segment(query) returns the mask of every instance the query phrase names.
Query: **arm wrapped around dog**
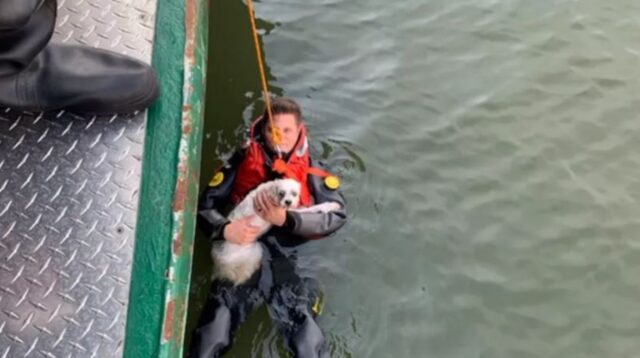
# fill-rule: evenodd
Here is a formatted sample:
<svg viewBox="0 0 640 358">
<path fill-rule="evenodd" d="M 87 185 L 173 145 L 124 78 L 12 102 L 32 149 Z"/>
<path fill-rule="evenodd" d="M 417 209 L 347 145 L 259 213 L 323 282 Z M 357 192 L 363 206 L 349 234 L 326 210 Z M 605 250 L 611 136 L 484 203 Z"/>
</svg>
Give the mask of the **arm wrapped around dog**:
<svg viewBox="0 0 640 358">
<path fill-rule="evenodd" d="M 330 189 L 325 186 L 324 182 L 324 178 L 310 174 L 308 182 L 316 204 L 320 204 L 333 202 L 340 205 L 340 210 L 322 211 L 308 211 L 298 212 L 294 210 L 288 211 L 286 220 L 283 226 L 284 229 L 296 235 L 309 239 L 318 239 L 323 238 L 335 232 L 343 226 L 347 220 L 346 204 L 343 196 L 339 189 Z M 317 165 L 315 162 L 311 164 Z"/>
<path fill-rule="evenodd" d="M 316 239 L 325 237 L 335 232 L 346 223 L 347 217 L 345 200 L 339 189 L 330 189 L 325 186 L 323 178 L 310 174 L 308 184 L 316 204 L 335 202 L 340 205 L 340 210 L 322 211 L 311 211 L 307 210 L 302 212 L 288 211 L 285 222 L 282 229 L 295 235 L 308 239 Z M 217 174 L 222 173 L 220 182 L 213 180 L 201 195 L 198 207 L 198 225 L 212 241 L 223 240 L 224 227 L 230 222 L 223 213 L 227 213 L 237 171 L 237 167 L 243 158 L 243 152 L 239 151 L 230 159 L 228 164 L 218 170 Z M 316 162 L 311 164 L 315 166 Z"/>
</svg>

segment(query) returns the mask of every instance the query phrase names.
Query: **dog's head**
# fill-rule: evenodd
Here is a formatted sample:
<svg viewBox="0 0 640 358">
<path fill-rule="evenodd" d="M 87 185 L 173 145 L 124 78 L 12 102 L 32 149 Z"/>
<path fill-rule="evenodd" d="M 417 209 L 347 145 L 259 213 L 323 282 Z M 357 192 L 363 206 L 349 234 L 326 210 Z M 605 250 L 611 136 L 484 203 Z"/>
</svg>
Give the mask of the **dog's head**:
<svg viewBox="0 0 640 358">
<path fill-rule="evenodd" d="M 300 195 L 301 187 L 300 183 L 295 180 L 291 179 L 281 179 L 275 181 L 274 190 L 274 194 L 277 200 L 279 205 L 286 208 L 293 208 L 297 207 L 300 199 Z"/>
</svg>

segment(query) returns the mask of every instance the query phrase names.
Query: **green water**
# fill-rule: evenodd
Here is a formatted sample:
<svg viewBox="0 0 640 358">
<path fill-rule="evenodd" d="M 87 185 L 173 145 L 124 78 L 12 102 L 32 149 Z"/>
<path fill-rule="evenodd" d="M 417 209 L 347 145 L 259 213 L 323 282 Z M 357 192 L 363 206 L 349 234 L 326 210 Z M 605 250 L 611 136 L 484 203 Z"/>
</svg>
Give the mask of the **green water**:
<svg viewBox="0 0 640 358">
<path fill-rule="evenodd" d="M 349 224 L 332 239 L 310 244 L 309 261 L 325 287 L 328 299 L 321 321 L 335 357 L 434 357 L 438 358 L 501 357 L 634 357 L 640 354 L 640 205 L 640 120 L 640 3 L 636 1 L 557 0 L 389 1 L 378 0 L 268 1 L 256 4 L 273 92 L 297 98 L 304 107 L 316 155 L 327 157 L 342 177 L 351 215 Z M 258 79 L 245 6 L 238 0 L 212 1 L 207 119 L 202 185 L 209 180 L 217 163 L 242 141 L 242 128 L 261 110 Z M 230 357 L 284 357 L 278 335 L 264 310 L 259 310 L 242 329 Z M 201 237 L 196 249 L 189 331 L 202 307 L 210 270 L 207 245 Z"/>
</svg>

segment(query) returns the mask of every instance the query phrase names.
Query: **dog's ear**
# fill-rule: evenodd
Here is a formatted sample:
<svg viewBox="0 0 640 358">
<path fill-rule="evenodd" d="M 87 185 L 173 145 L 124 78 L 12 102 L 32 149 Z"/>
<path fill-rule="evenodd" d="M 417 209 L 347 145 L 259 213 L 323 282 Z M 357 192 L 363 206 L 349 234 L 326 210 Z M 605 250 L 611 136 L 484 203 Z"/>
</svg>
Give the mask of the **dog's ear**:
<svg viewBox="0 0 640 358">
<path fill-rule="evenodd" d="M 271 194 L 274 198 L 278 198 L 278 195 L 280 188 L 279 182 L 275 182 L 271 189 Z"/>
</svg>

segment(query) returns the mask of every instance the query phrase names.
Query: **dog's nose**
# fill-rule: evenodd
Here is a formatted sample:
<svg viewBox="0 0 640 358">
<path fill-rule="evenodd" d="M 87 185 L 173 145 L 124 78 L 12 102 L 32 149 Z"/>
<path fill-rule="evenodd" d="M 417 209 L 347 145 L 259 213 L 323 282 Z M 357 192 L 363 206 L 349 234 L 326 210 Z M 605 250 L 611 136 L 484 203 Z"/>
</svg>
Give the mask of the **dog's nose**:
<svg viewBox="0 0 640 358">
<path fill-rule="evenodd" d="M 285 200 L 285 202 L 284 202 L 287 207 L 291 206 L 292 202 L 291 200 Z"/>
</svg>

